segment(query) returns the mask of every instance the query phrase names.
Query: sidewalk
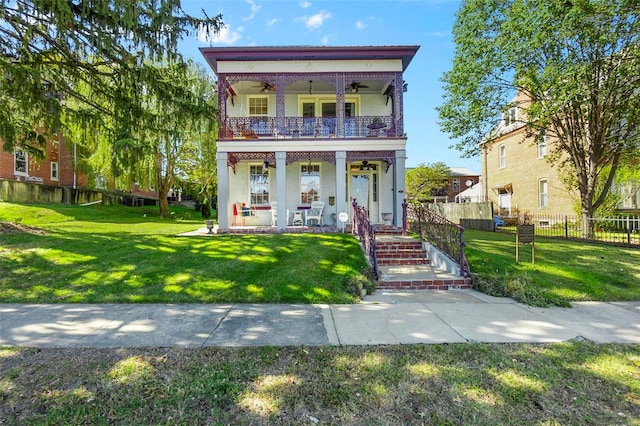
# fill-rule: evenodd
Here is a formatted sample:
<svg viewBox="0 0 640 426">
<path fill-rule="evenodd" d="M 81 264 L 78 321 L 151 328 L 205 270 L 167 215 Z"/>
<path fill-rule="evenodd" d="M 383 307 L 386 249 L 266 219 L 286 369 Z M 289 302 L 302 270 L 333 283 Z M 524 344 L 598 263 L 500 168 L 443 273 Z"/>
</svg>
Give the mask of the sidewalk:
<svg viewBox="0 0 640 426">
<path fill-rule="evenodd" d="M 115 347 L 170 346 L 193 347 L 209 346 L 362 345 L 474 342 L 559 342 L 574 339 L 587 339 L 597 342 L 640 343 L 640 302 L 576 302 L 572 308 L 533 308 L 515 302 L 511 299 L 491 297 L 472 290 L 399 292 L 380 290 L 358 305 L 315 305 L 237 304 L 220 305 L 194 304 L 185 305 L 121 304 L 80 304 L 44 305 L 0 304 L 0 345 L 39 347 Z"/>
</svg>

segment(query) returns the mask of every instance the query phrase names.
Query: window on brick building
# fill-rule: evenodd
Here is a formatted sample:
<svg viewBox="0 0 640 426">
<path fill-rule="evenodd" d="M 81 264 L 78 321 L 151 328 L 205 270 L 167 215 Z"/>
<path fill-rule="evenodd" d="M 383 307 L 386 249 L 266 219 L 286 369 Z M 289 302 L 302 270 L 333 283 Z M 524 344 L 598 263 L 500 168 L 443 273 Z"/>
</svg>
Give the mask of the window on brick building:
<svg viewBox="0 0 640 426">
<path fill-rule="evenodd" d="M 499 148 L 499 167 L 502 168 L 506 167 L 506 149 L 505 145 L 500 145 Z"/>
<path fill-rule="evenodd" d="M 538 143 L 538 158 L 542 158 L 546 156 L 547 154 L 547 138 L 546 133 Z"/>
<path fill-rule="evenodd" d="M 548 183 L 547 179 L 540 179 L 539 182 L 539 190 L 538 188 L 539 194 L 539 206 L 540 208 L 544 208 L 548 207 Z"/>
<path fill-rule="evenodd" d="M 50 177 L 52 181 L 57 181 L 59 180 L 58 171 L 58 162 L 53 162 L 53 160 L 50 164 L 50 168 L 51 174 L 50 172 Z"/>
<path fill-rule="evenodd" d="M 16 150 L 14 153 L 14 173 L 20 175 L 27 175 L 28 171 L 28 155 L 25 151 L 21 150 Z"/>
<path fill-rule="evenodd" d="M 515 123 L 517 119 L 517 109 L 516 107 L 512 107 L 503 114 L 504 126 L 507 127 L 511 125 L 516 124 Z"/>
</svg>

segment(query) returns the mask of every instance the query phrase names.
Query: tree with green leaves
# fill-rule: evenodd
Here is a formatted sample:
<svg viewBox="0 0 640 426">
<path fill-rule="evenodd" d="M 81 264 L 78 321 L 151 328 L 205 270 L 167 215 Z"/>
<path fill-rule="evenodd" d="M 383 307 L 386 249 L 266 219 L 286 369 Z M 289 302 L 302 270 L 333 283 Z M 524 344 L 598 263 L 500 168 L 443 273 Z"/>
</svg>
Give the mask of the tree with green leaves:
<svg viewBox="0 0 640 426">
<path fill-rule="evenodd" d="M 633 198 L 640 194 L 640 151 L 637 156 L 621 163 L 618 168 L 611 190 L 604 201 L 599 207 L 595 214 L 599 217 L 608 217 L 615 216 L 620 205 L 634 205 Z"/>
<path fill-rule="evenodd" d="M 90 155 L 84 159 L 93 173 L 104 178 L 109 189 L 130 188 L 135 181 L 143 188 L 153 188 L 157 191 L 161 216 L 166 217 L 170 216 L 167 197 L 179 176 L 186 180 L 199 178 L 193 175 L 193 170 L 211 164 L 211 157 L 215 158 L 215 140 L 217 104 L 212 76 L 201 66 L 189 61 L 186 65 L 154 66 L 158 81 L 166 83 L 143 89 L 145 94 L 143 102 L 133 104 L 140 108 L 136 116 L 137 127 L 132 127 L 127 131 L 104 120 L 99 131 L 88 136 L 84 128 L 76 129 L 69 137 L 80 139 L 89 147 Z M 162 102 L 163 94 L 157 92 L 158 87 L 170 92 L 174 101 L 168 104 Z M 100 137 L 100 133 L 109 135 L 121 131 L 113 144 L 113 137 Z M 174 81 L 180 81 L 182 85 L 176 85 Z M 215 167 L 208 172 L 215 173 Z M 119 112 L 113 111 L 114 117 Z M 113 104 L 114 109 L 120 106 Z"/>
<path fill-rule="evenodd" d="M 111 124 L 109 137 L 116 151 L 131 144 L 130 134 L 143 124 L 147 93 L 154 92 L 154 103 L 160 108 L 172 105 L 183 81 L 167 81 L 159 78 L 158 63 L 170 66 L 185 66 L 186 60 L 178 51 L 178 40 L 201 30 L 208 34 L 218 32 L 222 26 L 221 16 L 196 18 L 188 15 L 181 9 L 179 0 L 149 0 L 143 1 L 121 0 L 15 0 L 0 2 L 0 110 L 0 135 L 6 151 L 18 147 L 42 157 L 45 137 L 67 130 L 64 123 L 73 123 L 95 133 L 106 123 Z"/>
<path fill-rule="evenodd" d="M 153 168 L 156 175 L 157 188 L 161 215 L 165 217 L 169 215 L 167 200 L 168 194 L 175 182 L 177 174 L 188 172 L 189 160 L 199 153 L 214 140 L 217 127 L 214 122 L 217 110 L 217 99 L 214 95 L 214 85 L 209 73 L 201 67 L 193 66 L 184 70 L 168 68 L 164 78 L 170 81 L 177 78 L 183 82 L 185 90 L 175 94 L 176 102 L 169 108 L 165 107 L 161 109 L 153 108 L 152 112 L 157 120 L 157 127 L 161 131 L 149 132 L 147 137 L 153 141 L 155 163 Z"/>
<path fill-rule="evenodd" d="M 194 140 L 211 139 L 216 112 L 212 80 L 201 70 L 196 70 L 193 63 L 177 51 L 178 39 L 196 32 L 217 33 L 222 25 L 221 16 L 197 18 L 185 15 L 178 0 L 133 1 L 129 0 L 59 0 L 37 1 L 17 0 L 0 4 L 0 76 L 0 107 L 7 113 L 0 116 L 0 134 L 6 151 L 19 147 L 39 158 L 43 157 L 46 137 L 61 132 L 67 141 L 84 147 L 92 156 L 81 160 L 80 165 L 94 165 L 112 188 L 124 182 L 128 190 L 135 181 L 157 188 L 161 215 L 169 216 L 166 196 L 174 180 L 174 173 L 179 167 L 180 156 L 189 150 Z"/>
<path fill-rule="evenodd" d="M 500 135 L 495 131 L 503 113 L 513 106 L 524 112 L 518 117 L 533 143 L 546 135 L 550 152 L 548 159 L 557 168 L 576 178 L 571 181 L 580 194 L 580 206 L 584 234 L 590 234 L 592 230 L 589 219 L 595 210 L 604 203 L 620 165 L 640 150 L 640 8 L 636 0 L 465 0 L 458 12 L 453 32 L 456 46 L 452 69 L 443 76 L 445 96 L 443 104 L 438 108 L 441 126 L 456 142 L 454 146 L 469 156 L 476 155 Z"/>
<path fill-rule="evenodd" d="M 408 199 L 413 202 L 419 202 L 431 200 L 437 191 L 446 188 L 451 169 L 444 162 L 437 162 L 432 164 L 428 164 L 420 163 L 417 167 L 413 168 L 407 169 L 405 176 L 405 184 Z"/>
</svg>

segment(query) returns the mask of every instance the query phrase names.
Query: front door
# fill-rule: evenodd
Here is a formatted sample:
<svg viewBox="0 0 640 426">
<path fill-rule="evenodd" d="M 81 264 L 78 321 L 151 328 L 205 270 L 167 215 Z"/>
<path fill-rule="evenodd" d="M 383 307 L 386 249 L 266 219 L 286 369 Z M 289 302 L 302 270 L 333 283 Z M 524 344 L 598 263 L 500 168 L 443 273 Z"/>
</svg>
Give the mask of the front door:
<svg viewBox="0 0 640 426">
<path fill-rule="evenodd" d="M 372 223 L 379 223 L 379 210 L 377 192 L 377 172 L 372 170 L 368 171 L 354 171 L 350 173 L 349 192 L 349 199 L 351 203 L 355 197 L 357 205 L 365 208 L 368 212 L 369 218 Z"/>
</svg>

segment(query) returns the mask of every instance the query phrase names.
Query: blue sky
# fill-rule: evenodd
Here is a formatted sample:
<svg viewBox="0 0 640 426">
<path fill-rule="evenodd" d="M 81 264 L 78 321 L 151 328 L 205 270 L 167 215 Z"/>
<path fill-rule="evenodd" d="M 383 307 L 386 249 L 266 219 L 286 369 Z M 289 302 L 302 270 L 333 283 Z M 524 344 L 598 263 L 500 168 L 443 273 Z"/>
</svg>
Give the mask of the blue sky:
<svg viewBox="0 0 640 426">
<path fill-rule="evenodd" d="M 210 17 L 221 13 L 226 27 L 218 38 L 209 41 L 195 37 L 183 41 L 180 48 L 184 54 L 206 65 L 197 48 L 208 46 L 277 46 L 300 45 L 319 46 L 420 45 L 420 49 L 403 76 L 409 88 L 404 98 L 405 128 L 408 135 L 407 152 L 407 167 L 441 161 L 452 167 L 466 167 L 480 174 L 479 158 L 463 159 L 458 151 L 449 148 L 452 142 L 439 128 L 435 109 L 442 101 L 441 75 L 450 68 L 455 46 L 452 41 L 451 31 L 460 0 L 341 0 L 312 0 L 308 1 L 274 0 L 182 0 L 182 7 L 188 13 L 198 16 L 203 8 Z"/>
</svg>

